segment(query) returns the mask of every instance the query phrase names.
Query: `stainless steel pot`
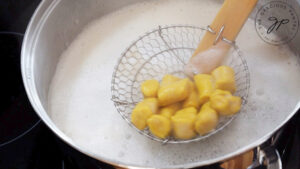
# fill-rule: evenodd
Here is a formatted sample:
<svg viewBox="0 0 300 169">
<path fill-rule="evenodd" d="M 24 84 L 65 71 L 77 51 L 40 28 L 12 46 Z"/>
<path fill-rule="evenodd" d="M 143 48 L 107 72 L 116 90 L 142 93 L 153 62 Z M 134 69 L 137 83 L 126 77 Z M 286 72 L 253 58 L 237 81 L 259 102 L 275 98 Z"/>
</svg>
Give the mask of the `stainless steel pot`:
<svg viewBox="0 0 300 169">
<path fill-rule="evenodd" d="M 48 108 L 48 93 L 51 81 L 56 69 L 59 58 L 62 53 L 87 24 L 97 18 L 101 17 L 122 7 L 128 5 L 142 1 L 140 0 L 90 0 L 86 1 L 76 0 L 43 0 L 35 12 L 27 29 L 22 50 L 22 74 L 27 93 L 32 104 L 36 112 L 49 127 L 54 132 L 64 141 L 76 149 L 90 156 L 102 161 L 118 166 L 126 167 L 131 166 L 144 167 L 138 164 L 122 162 L 118 159 L 109 158 L 104 155 L 99 155 L 79 145 L 59 129 L 49 116 L 47 112 Z M 207 165 L 227 160 L 243 153 L 247 151 L 255 149 L 265 142 L 292 117 L 300 107 L 299 99 L 298 102 L 280 122 L 276 127 L 259 139 L 253 140 L 249 145 L 239 148 L 235 151 L 217 158 L 197 162 L 197 160 L 189 164 L 179 165 L 175 165 L 174 168 L 186 168 Z M 264 157 L 276 155 L 276 160 L 265 160 L 271 165 L 268 167 L 275 167 L 280 168 L 280 158 L 277 157 L 278 153 L 274 149 L 264 148 L 258 151 L 259 157 L 262 157 L 258 161 L 259 164 L 263 162 Z M 300 53 L 299 45 L 300 41 L 300 34 L 298 33 L 289 44 L 298 53 Z M 260 1 L 256 9 L 255 14 L 264 5 L 270 1 Z M 295 8 L 299 10 L 299 1 L 288 1 Z M 255 19 L 256 16 L 253 14 L 251 19 Z M 145 167 L 151 167 L 150 163 Z"/>
</svg>

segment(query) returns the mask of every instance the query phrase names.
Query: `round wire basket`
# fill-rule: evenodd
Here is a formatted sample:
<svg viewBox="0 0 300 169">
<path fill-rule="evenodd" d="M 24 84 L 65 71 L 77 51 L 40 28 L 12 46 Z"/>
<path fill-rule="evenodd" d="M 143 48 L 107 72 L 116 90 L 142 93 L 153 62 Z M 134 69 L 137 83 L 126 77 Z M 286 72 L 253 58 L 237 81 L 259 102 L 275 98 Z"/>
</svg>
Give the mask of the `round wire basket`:
<svg viewBox="0 0 300 169">
<path fill-rule="evenodd" d="M 161 27 L 145 34 L 129 46 L 122 55 L 117 64 L 114 71 L 111 84 L 112 100 L 117 110 L 123 118 L 127 121 L 129 125 L 136 129 L 139 133 L 146 136 L 151 139 L 164 143 L 187 143 L 200 140 L 208 137 L 216 133 L 224 128 L 233 120 L 235 116 L 227 117 L 221 117 L 215 130 L 203 136 L 198 135 L 197 137 L 189 140 L 180 140 L 173 137 L 162 139 L 155 137 L 148 129 L 142 130 L 137 129 L 131 122 L 131 112 L 137 103 L 143 100 L 143 95 L 140 90 L 141 83 L 145 81 L 145 80 L 154 79 L 161 81 L 164 75 L 171 74 L 183 78 L 187 77 L 184 73 L 184 67 L 189 60 L 204 34 L 209 29 L 193 26 L 169 26 L 165 27 Z M 233 46 L 224 64 L 232 67 L 235 71 L 237 90 L 235 95 L 241 97 L 243 101 L 242 104 L 246 104 L 246 102 L 250 85 L 250 76 L 247 64 L 240 51 L 236 45 Z"/>
</svg>

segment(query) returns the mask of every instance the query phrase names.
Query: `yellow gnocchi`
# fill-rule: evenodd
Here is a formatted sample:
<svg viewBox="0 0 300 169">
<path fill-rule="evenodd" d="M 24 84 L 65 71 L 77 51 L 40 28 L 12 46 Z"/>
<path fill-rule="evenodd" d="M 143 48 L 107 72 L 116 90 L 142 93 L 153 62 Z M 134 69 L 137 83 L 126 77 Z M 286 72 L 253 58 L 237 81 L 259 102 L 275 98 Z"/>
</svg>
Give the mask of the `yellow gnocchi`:
<svg viewBox="0 0 300 169">
<path fill-rule="evenodd" d="M 205 107 L 201 109 L 201 110 L 197 116 L 195 124 L 195 129 L 199 135 L 204 135 L 214 130 L 216 127 L 218 123 L 218 114 L 214 109 L 210 107 L 210 103 L 208 101 L 205 105 Z"/>
<path fill-rule="evenodd" d="M 213 92 L 215 88 L 214 85 L 214 81 L 212 76 L 207 74 L 201 74 L 194 76 L 194 80 L 197 88 L 198 89 L 199 97 L 199 101 L 201 105 L 208 101 L 210 96 Z"/>
<path fill-rule="evenodd" d="M 158 115 L 153 115 L 147 120 L 147 124 L 151 133 L 157 137 L 163 139 L 164 139 L 169 136 L 171 129 L 171 124 L 170 119 L 165 117 L 166 116 Z"/>
<path fill-rule="evenodd" d="M 160 83 L 156 80 L 148 80 L 142 83 L 141 87 L 141 91 L 144 97 L 144 100 L 137 104 L 133 110 L 131 116 L 131 121 L 139 130 L 143 130 L 148 127 L 151 133 L 158 138 L 165 139 L 170 136 L 183 140 L 192 139 L 198 135 L 205 135 L 213 131 L 218 126 L 219 116 L 230 116 L 235 114 L 240 111 L 242 102 L 241 98 L 233 95 L 236 90 L 235 74 L 233 69 L 227 66 L 221 66 L 213 70 L 211 74 L 199 74 L 194 76 L 193 81 L 187 78 L 183 79 L 169 74 L 163 77 Z"/>
<path fill-rule="evenodd" d="M 182 101 L 188 97 L 190 93 L 190 86 L 188 81 L 190 81 L 187 79 L 182 79 L 167 85 L 162 86 L 159 90 L 158 93 L 158 97 L 159 103 L 161 106 L 165 106 L 178 102 Z"/>
<path fill-rule="evenodd" d="M 157 80 L 148 80 L 144 82 L 141 85 L 141 90 L 145 98 L 146 97 L 156 97 L 157 95 L 157 93 L 159 89 L 160 84 L 159 83 Z"/>
</svg>

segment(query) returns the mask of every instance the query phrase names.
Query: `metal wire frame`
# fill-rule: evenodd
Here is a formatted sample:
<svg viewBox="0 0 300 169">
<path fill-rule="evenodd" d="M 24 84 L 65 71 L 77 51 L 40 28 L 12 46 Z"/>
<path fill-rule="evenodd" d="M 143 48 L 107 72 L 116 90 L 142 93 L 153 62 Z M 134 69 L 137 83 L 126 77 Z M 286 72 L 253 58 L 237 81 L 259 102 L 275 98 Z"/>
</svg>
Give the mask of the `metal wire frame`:
<svg viewBox="0 0 300 169">
<path fill-rule="evenodd" d="M 145 34 L 132 43 L 125 51 L 119 59 L 114 69 L 111 84 L 112 100 L 118 112 L 128 124 L 134 128 L 141 134 L 153 140 L 164 143 L 188 143 L 201 140 L 210 136 L 218 132 L 228 125 L 236 116 L 226 117 L 221 117 L 218 125 L 215 130 L 203 136 L 198 136 L 189 140 L 179 140 L 173 137 L 170 137 L 166 139 L 160 139 L 151 134 L 148 128 L 142 131 L 136 128 L 131 122 L 130 116 L 135 104 L 142 100 L 143 96 L 140 90 L 140 86 L 143 81 L 151 79 L 161 80 L 165 74 L 172 74 L 181 77 L 186 77 L 183 71 L 184 66 L 188 61 L 206 31 L 213 31 L 209 26 L 202 28 L 194 26 L 178 25 L 173 26 L 159 27 L 156 29 Z M 234 42 L 229 42 L 233 47 L 225 64 L 232 67 L 236 71 L 237 91 L 235 95 L 242 97 L 243 105 L 246 103 L 250 86 L 250 75 L 246 61 L 243 57 L 242 53 Z M 218 34 L 222 34 L 221 30 Z M 241 112 L 244 110 L 243 106 Z"/>
</svg>

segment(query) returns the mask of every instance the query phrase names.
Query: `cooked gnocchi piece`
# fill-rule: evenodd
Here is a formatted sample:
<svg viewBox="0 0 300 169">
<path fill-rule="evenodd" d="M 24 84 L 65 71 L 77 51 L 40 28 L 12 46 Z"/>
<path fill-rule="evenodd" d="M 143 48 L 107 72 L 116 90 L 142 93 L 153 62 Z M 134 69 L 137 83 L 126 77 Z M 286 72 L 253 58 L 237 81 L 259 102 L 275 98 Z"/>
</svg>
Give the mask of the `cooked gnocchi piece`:
<svg viewBox="0 0 300 169">
<path fill-rule="evenodd" d="M 213 70 L 211 74 L 201 74 L 195 75 L 193 81 L 187 78 L 183 79 L 172 75 L 165 75 L 160 83 L 155 80 L 148 80 L 142 83 L 141 90 L 144 96 L 144 100 L 137 104 L 133 110 L 131 116 L 131 120 L 134 126 L 142 131 L 148 127 L 151 133 L 158 138 L 165 139 L 170 136 L 183 140 L 192 139 L 198 135 L 205 135 L 213 131 L 217 127 L 219 120 L 219 116 L 230 116 L 235 114 L 240 111 L 242 102 L 241 98 L 233 95 L 236 90 L 235 74 L 233 69 L 227 66 L 221 66 Z"/>
</svg>

